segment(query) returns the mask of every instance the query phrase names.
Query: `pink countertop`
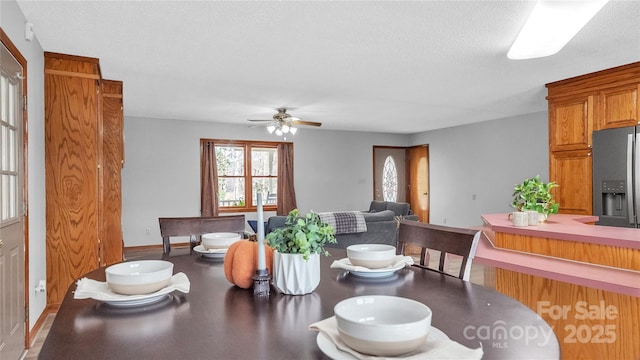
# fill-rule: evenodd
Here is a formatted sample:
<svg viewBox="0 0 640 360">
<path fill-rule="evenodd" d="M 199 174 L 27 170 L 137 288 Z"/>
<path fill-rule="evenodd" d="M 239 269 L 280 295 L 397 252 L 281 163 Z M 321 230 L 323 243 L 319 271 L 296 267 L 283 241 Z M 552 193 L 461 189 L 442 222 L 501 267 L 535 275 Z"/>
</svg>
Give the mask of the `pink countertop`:
<svg viewBox="0 0 640 360">
<path fill-rule="evenodd" d="M 494 214 L 482 215 L 483 222 L 491 231 L 505 233 L 580 242 L 622 247 L 623 248 L 640 249 L 640 229 L 614 227 L 595 225 L 584 224 L 586 223 L 598 221 L 598 216 L 575 215 L 565 214 L 554 214 L 549 217 L 546 223 L 541 223 L 534 226 L 519 227 L 513 226 L 506 213 Z"/>
<path fill-rule="evenodd" d="M 479 241 L 475 257 L 473 261 L 481 264 L 532 275 L 597 289 L 619 293 L 636 297 L 640 297 L 640 272 L 636 271 L 599 265 L 535 254 L 495 247 L 489 238 L 483 233 Z"/>
</svg>

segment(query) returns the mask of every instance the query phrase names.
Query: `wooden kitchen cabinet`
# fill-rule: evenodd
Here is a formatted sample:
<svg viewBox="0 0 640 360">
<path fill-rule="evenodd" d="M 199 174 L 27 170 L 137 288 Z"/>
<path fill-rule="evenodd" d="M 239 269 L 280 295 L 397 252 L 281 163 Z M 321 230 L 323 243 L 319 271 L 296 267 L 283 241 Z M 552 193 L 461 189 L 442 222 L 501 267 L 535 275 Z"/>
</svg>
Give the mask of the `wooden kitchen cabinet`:
<svg viewBox="0 0 640 360">
<path fill-rule="evenodd" d="M 113 137 L 112 127 L 122 127 L 122 115 L 113 110 L 112 100 L 104 101 L 102 92 L 103 86 L 98 59 L 45 52 L 45 148 L 47 303 L 54 306 L 61 303 L 69 287 L 76 279 L 100 266 L 122 260 L 122 232 L 119 218 L 121 206 L 119 171 L 112 171 L 111 158 L 114 150 L 122 149 L 121 130 L 115 130 L 121 134 Z M 110 124 L 120 121 L 119 125 Z"/>
<path fill-rule="evenodd" d="M 559 213 L 576 214 L 592 215 L 592 154 L 591 149 L 585 149 L 581 150 L 563 151 L 552 152 L 550 156 L 550 172 L 553 176 L 550 180 L 558 183 L 559 187 L 553 189 L 554 199 L 560 206 Z"/>
<path fill-rule="evenodd" d="M 599 119 L 596 130 L 640 125 L 640 82 L 601 90 L 598 94 L 597 111 Z"/>
<path fill-rule="evenodd" d="M 591 135 L 593 128 L 594 100 L 595 96 L 591 94 L 549 100 L 549 128 L 550 150 L 555 151 L 572 150 L 589 148 L 591 145 Z"/>
<path fill-rule="evenodd" d="M 640 61 L 621 66 L 547 84 L 548 93 L 549 127 L 549 180 L 558 183 L 559 187 L 554 189 L 555 199 L 560 204 L 560 213 L 592 215 L 592 168 L 591 139 L 594 130 L 632 126 L 639 124 L 640 104 Z"/>
</svg>

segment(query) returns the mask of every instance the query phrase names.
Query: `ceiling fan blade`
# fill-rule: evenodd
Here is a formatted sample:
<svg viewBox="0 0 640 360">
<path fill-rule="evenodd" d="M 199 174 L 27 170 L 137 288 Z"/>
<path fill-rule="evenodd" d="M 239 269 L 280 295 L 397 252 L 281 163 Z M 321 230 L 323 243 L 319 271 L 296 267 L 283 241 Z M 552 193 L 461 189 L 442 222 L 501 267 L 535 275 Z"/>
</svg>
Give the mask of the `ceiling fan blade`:
<svg viewBox="0 0 640 360">
<path fill-rule="evenodd" d="M 248 121 L 255 122 L 276 122 L 272 119 L 248 119 Z"/>
<path fill-rule="evenodd" d="M 266 127 L 273 125 L 272 123 L 256 123 L 258 124 L 253 124 L 249 126 L 249 128 Z"/>
<path fill-rule="evenodd" d="M 294 120 L 290 122 L 295 125 L 301 125 L 314 126 L 318 126 L 318 127 L 322 125 L 323 124 L 319 122 L 315 122 L 300 120 Z"/>
</svg>

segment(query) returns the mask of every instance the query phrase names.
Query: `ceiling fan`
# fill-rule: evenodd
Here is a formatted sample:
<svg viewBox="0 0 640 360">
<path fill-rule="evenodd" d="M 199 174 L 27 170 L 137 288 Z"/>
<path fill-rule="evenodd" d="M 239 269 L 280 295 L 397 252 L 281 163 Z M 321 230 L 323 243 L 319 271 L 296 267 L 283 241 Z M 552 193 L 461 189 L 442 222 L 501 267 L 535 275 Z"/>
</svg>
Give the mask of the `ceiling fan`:
<svg viewBox="0 0 640 360">
<path fill-rule="evenodd" d="M 300 125 L 309 126 L 314 126 L 318 127 L 322 125 L 321 123 L 317 122 L 305 121 L 299 118 L 292 116 L 287 112 L 287 108 L 277 108 L 277 113 L 273 115 L 273 118 L 269 120 L 255 119 L 250 119 L 247 121 L 258 123 L 250 127 L 255 127 L 266 126 L 269 133 L 276 133 L 276 135 L 281 136 L 288 133 L 295 134 L 297 130 L 296 126 Z"/>
</svg>

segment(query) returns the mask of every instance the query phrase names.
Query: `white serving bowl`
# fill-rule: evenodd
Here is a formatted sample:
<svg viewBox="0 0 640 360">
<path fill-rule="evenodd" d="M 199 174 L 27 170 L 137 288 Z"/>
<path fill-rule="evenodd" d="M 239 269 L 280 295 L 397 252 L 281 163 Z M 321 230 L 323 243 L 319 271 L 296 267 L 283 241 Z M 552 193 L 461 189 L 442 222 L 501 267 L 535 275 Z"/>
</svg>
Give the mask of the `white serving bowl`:
<svg viewBox="0 0 640 360">
<path fill-rule="evenodd" d="M 396 356 L 408 353 L 417 349 L 425 343 L 431 326 L 432 313 L 429 307 L 419 302 L 406 298 L 390 296 L 376 295 L 372 296 L 359 296 L 346 299 L 338 303 L 334 308 L 334 312 L 340 337 L 351 348 L 362 353 L 377 356 Z"/>
<path fill-rule="evenodd" d="M 152 293 L 161 289 L 168 285 L 173 274 L 173 263 L 161 260 L 141 260 L 139 261 L 123 262 L 107 267 L 105 271 L 107 283 L 110 289 L 116 293 L 126 295 L 138 295 Z"/>
<path fill-rule="evenodd" d="M 366 267 L 370 269 L 384 268 L 392 264 L 396 255 L 396 249 L 394 246 L 383 244 L 356 244 L 347 247 L 347 256 L 351 264 L 353 265 Z"/>
<path fill-rule="evenodd" d="M 229 247 L 233 243 L 241 239 L 241 235 L 237 233 L 223 232 L 219 232 L 217 233 L 211 233 L 203 234 L 201 237 L 202 246 L 206 249 L 224 249 Z"/>
</svg>

